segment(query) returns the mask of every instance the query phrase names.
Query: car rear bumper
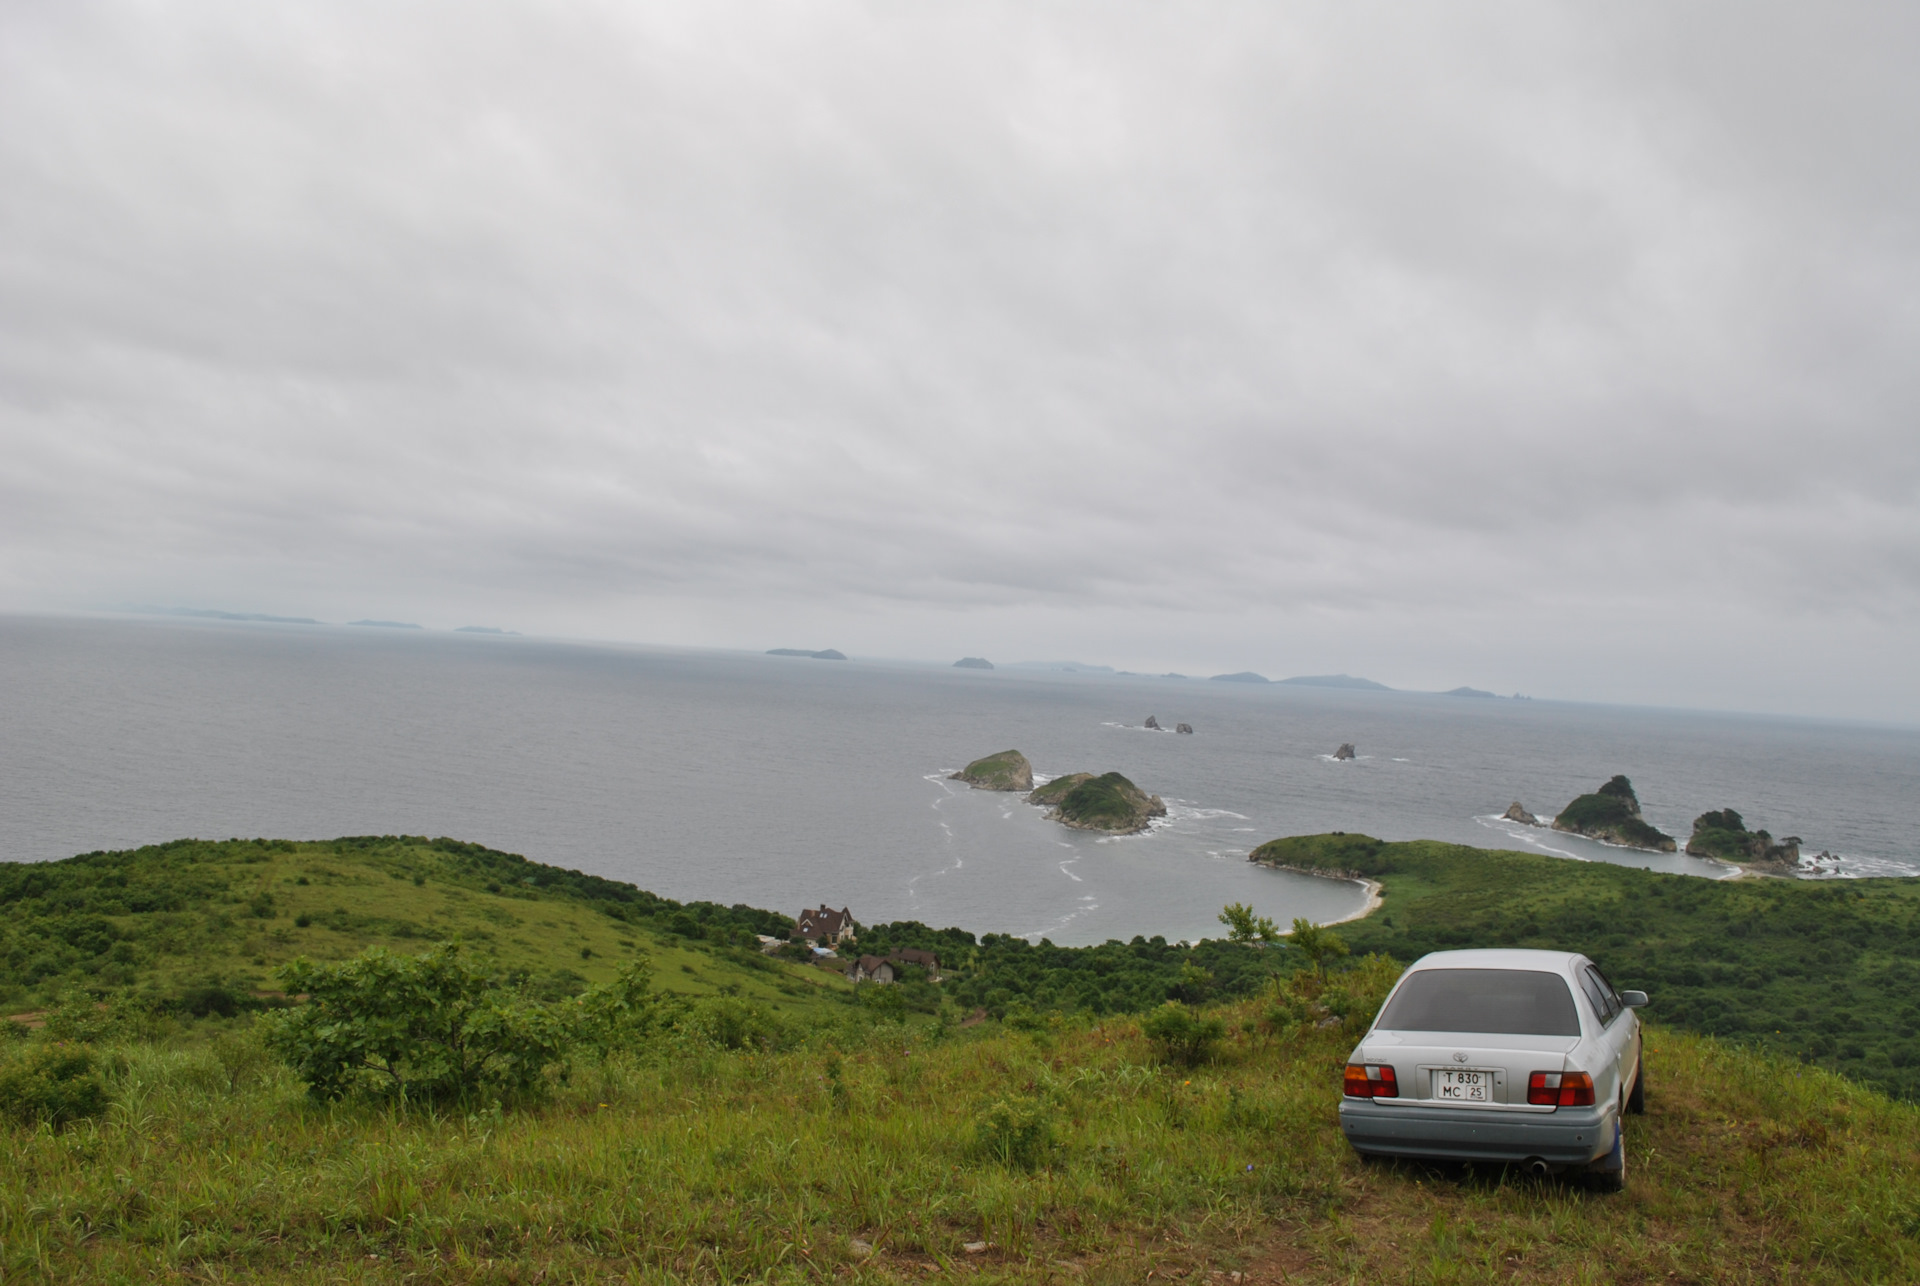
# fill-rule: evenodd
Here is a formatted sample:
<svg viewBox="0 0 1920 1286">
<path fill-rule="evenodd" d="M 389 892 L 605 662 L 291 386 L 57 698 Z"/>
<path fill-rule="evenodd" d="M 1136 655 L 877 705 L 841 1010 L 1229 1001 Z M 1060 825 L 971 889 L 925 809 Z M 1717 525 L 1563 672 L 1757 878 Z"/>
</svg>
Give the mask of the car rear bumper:
<svg viewBox="0 0 1920 1286">
<path fill-rule="evenodd" d="M 1611 1107 L 1560 1108 L 1550 1113 L 1529 1113 L 1482 1109 L 1396 1105 L 1362 1099 L 1343 1099 L 1339 1110 L 1343 1133 L 1354 1148 L 1363 1154 L 1417 1157 L 1436 1159 L 1518 1162 L 1537 1158 L 1554 1165 L 1583 1165 L 1610 1152 L 1615 1133 Z"/>
</svg>

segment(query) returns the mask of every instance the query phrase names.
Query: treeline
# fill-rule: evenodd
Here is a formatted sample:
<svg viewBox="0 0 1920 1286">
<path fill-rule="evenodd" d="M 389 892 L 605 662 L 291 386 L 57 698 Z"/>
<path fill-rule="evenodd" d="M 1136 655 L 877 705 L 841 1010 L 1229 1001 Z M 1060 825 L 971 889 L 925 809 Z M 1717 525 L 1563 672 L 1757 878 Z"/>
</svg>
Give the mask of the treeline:
<svg viewBox="0 0 1920 1286">
<path fill-rule="evenodd" d="M 903 946 L 934 951 L 941 961 L 943 992 L 954 1005 L 1002 1017 L 1019 1005 L 1035 1011 L 1081 1012 L 1095 1015 L 1145 1012 L 1174 999 L 1188 1004 L 1250 995 L 1274 976 L 1291 973 L 1299 966 L 1290 951 L 1211 939 L 1187 946 L 1157 936 L 1085 947 L 1063 947 L 1009 935 L 989 934 L 979 937 L 958 928 L 936 930 L 918 922 L 904 921 L 863 928 L 857 950 L 880 955 Z"/>
</svg>

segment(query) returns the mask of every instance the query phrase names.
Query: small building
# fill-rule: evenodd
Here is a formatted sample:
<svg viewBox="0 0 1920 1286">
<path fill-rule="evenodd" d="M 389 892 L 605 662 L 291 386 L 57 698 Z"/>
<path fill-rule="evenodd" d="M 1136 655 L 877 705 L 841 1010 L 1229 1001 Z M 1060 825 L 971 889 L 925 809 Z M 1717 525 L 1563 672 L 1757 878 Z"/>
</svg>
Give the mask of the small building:
<svg viewBox="0 0 1920 1286">
<path fill-rule="evenodd" d="M 871 955 L 858 957 L 848 968 L 847 975 L 850 981 L 857 982 L 865 981 L 886 984 L 895 982 L 895 971 L 891 962 L 883 957 Z"/>
<path fill-rule="evenodd" d="M 890 953 L 888 959 L 895 964 L 911 964 L 924 968 L 930 981 L 940 982 L 939 962 L 935 953 L 926 950 L 907 948 L 901 948 Z"/>
<path fill-rule="evenodd" d="M 869 981 L 879 983 L 893 983 L 899 979 L 899 966 L 912 965 L 925 969 L 931 981 L 939 982 L 938 958 L 932 952 L 916 949 L 898 949 L 885 956 L 867 955 L 859 957 L 850 964 L 846 976 L 853 982 Z"/>
<path fill-rule="evenodd" d="M 846 908 L 835 911 L 824 905 L 816 909 L 803 910 L 796 919 L 796 925 L 793 936 L 820 945 L 837 946 L 843 941 L 852 941 L 855 936 L 853 919 Z"/>
</svg>

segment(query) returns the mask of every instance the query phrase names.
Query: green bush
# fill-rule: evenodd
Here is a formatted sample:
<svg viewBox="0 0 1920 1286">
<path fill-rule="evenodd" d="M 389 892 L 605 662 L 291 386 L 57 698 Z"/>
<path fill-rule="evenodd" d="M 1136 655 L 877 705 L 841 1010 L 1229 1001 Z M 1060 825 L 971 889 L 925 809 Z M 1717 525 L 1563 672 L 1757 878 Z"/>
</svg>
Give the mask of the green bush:
<svg viewBox="0 0 1920 1286">
<path fill-rule="evenodd" d="M 680 1023 L 683 1029 L 694 1032 L 719 1047 L 732 1050 L 747 1048 L 773 1049 L 784 1043 L 785 1032 L 778 1020 L 757 1006 L 734 997 L 718 996 L 696 1002 Z"/>
<path fill-rule="evenodd" d="M 308 993 L 308 1003 L 263 1019 L 266 1044 L 304 1080 L 314 1098 L 329 1100 L 354 1095 L 408 1102 L 462 1102 L 485 1098 L 528 1098 L 545 1091 L 547 1070 L 562 1061 L 570 1037 L 569 1024 L 555 1009 L 526 1001 L 466 959 L 456 945 L 446 945 L 414 958 L 375 949 L 339 965 L 297 960 L 280 972 L 287 993 Z"/>
<path fill-rule="evenodd" d="M 90 1050 L 67 1042 L 35 1045 L 0 1067 L 0 1113 L 24 1125 L 45 1122 L 58 1128 L 71 1121 L 97 1115 L 107 1106 L 108 1096 Z"/>
<path fill-rule="evenodd" d="M 998 1097 L 976 1116 L 971 1152 L 974 1158 L 1031 1172 L 1049 1164 L 1058 1152 L 1053 1105 L 1040 1097 Z"/>
<path fill-rule="evenodd" d="M 1202 1017 L 1182 1004 L 1170 1002 L 1143 1019 L 1142 1031 L 1154 1048 L 1156 1056 L 1166 1062 L 1184 1067 L 1195 1067 L 1211 1060 L 1218 1044 L 1225 1034 L 1225 1026 L 1222 1020 Z"/>
</svg>

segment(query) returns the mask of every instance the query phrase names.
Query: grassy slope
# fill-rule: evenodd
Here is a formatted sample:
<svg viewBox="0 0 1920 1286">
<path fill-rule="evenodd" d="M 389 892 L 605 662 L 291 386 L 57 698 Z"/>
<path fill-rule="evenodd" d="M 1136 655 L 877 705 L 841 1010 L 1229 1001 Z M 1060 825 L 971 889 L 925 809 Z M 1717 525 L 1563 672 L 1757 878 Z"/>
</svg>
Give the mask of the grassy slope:
<svg viewBox="0 0 1920 1286">
<path fill-rule="evenodd" d="M 192 1051 L 138 1045 L 123 1052 L 110 1116 L 59 1134 L 0 1126 L 0 1280 L 14 1281 L 554 1282 L 891 1281 L 924 1279 L 931 1265 L 976 1281 L 1138 1282 L 1241 1268 L 1257 1282 L 1906 1282 L 1920 1277 L 1920 1112 L 1831 1075 L 1657 1029 L 1648 1053 L 1649 1114 L 1629 1121 L 1632 1185 L 1620 1198 L 1489 1171 L 1360 1165 L 1335 1127 L 1339 1066 L 1355 1028 L 1268 1027 L 1259 1000 L 1222 1010 L 1235 1033 L 1220 1061 L 1191 1073 L 1154 1066 L 1133 1021 L 1066 1023 L 1033 1035 L 984 1028 L 925 1043 L 878 1031 L 850 1048 L 738 1054 L 681 1044 L 579 1072 L 546 1109 L 435 1118 L 313 1107 L 238 1036 Z M 970 1145 L 998 1099 L 1053 1121 L 1059 1150 L 1031 1172 L 982 1158 Z M 1393 970 L 1372 972 L 1376 996 Z"/>
<path fill-rule="evenodd" d="M 1298 867 L 1349 871 L 1379 879 L 1387 890 L 1384 908 L 1369 919 L 1340 927 L 1355 949 L 1383 951 L 1407 961 L 1427 951 L 1470 946 L 1529 946 L 1581 950 L 1602 965 L 1617 986 L 1649 990 L 1656 1020 L 1810 1060 L 1905 1098 L 1920 1098 L 1920 880 L 1811 881 L 1764 879 L 1711 881 L 1626 867 L 1422 841 L 1388 844 L 1358 835 L 1283 838 L 1261 847 L 1258 857 Z"/>
<path fill-rule="evenodd" d="M 116 1103 L 109 1115 L 58 1134 L 0 1123 L 0 1281 L 228 1280 L 434 1282 L 822 1280 L 887 1281 L 923 1277 L 929 1264 L 982 1280 L 1136 1281 L 1244 1268 L 1255 1281 L 1902 1282 L 1920 1278 L 1920 1112 L 1820 1069 L 1658 1026 L 1649 1043 L 1650 1113 L 1628 1124 L 1634 1178 L 1624 1198 L 1488 1172 L 1360 1166 L 1337 1135 L 1338 1065 L 1396 968 L 1363 963 L 1338 986 L 1358 1001 L 1343 1026 L 1299 1024 L 1281 996 L 1254 996 L 1221 1008 L 1232 1037 L 1218 1062 L 1192 1072 L 1157 1067 L 1131 1018 L 1057 1017 L 1040 1032 L 823 1023 L 785 1052 L 724 1052 L 678 1032 L 603 1066 L 583 1063 L 544 1109 L 436 1117 L 313 1107 L 250 1038 L 245 1019 L 209 1022 L 195 1046 L 107 1045 Z M 508 898 L 497 874 L 534 867 L 408 841 L 356 848 L 221 846 L 194 865 L 229 898 L 187 920 L 240 971 L 307 897 L 315 909 L 348 906 L 349 928 L 289 932 L 310 953 L 345 954 L 370 941 L 422 946 L 396 930 L 468 923 L 528 971 L 577 966 L 579 941 L 611 943 L 577 968 L 594 978 L 631 938 L 673 987 L 680 952 L 698 969 L 748 971 L 658 928 L 682 909 L 635 902 L 624 921 L 595 899 L 546 887 Z M 1301 864 L 1373 868 L 1390 886 L 1385 917 L 1344 928 L 1354 937 L 1457 932 L 1508 913 L 1606 910 L 1613 880 L 1647 873 L 1451 848 L 1320 837 L 1282 842 Z M 1032 1172 L 985 1159 L 971 1145 L 998 1103 L 1051 1122 L 1060 1146 Z M 1793 897 L 1790 884 L 1685 885 L 1709 900 L 1689 924 L 1706 929 L 1727 896 Z M 275 892 L 276 921 L 219 928 L 209 914 L 240 916 L 259 887 Z M 203 964 L 157 951 L 140 966 L 187 979 Z M 1494 895 L 1473 900 L 1467 876 L 1491 877 Z M 1677 933 L 1681 922 L 1642 915 L 1649 930 Z"/>
<path fill-rule="evenodd" d="M 777 1010 L 806 1010 L 847 985 L 830 971 L 772 961 L 739 944 L 766 913 L 698 905 L 686 907 L 619 885 L 453 841 L 380 837 L 315 843 L 264 841 L 191 842 L 0 869 L 0 999 L 13 1012 L 45 1005 L 67 990 L 169 998 L 212 980 L 244 990 L 272 988 L 275 967 L 299 955 L 322 960 L 346 958 L 374 945 L 415 953 L 438 941 L 457 938 L 549 988 L 568 990 L 610 978 L 623 961 L 645 957 L 660 989 L 702 996 L 725 988 Z"/>
</svg>

